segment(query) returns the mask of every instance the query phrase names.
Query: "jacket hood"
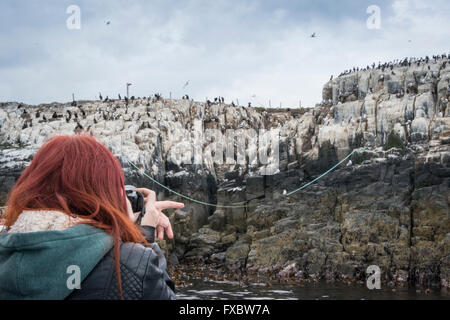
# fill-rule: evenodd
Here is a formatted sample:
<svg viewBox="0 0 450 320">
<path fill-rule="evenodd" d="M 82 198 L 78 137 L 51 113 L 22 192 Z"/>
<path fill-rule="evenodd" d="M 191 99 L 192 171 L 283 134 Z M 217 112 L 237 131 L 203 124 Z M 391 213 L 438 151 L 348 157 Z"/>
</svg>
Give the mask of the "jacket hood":
<svg viewBox="0 0 450 320">
<path fill-rule="evenodd" d="M 73 218 L 64 213 L 56 211 L 23 211 L 11 228 L 0 232 L 0 299 L 65 299 L 74 289 L 73 282 L 79 276 L 80 284 L 113 246 L 112 238 L 102 230 L 86 224 L 76 224 L 84 220 L 77 218 Z"/>
</svg>

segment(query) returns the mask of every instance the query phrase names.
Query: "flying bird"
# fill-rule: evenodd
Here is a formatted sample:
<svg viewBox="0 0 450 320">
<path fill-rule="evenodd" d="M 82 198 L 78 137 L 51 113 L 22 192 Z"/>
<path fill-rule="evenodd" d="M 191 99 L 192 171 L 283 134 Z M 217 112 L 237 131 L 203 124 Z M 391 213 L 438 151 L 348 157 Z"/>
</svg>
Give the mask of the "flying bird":
<svg viewBox="0 0 450 320">
<path fill-rule="evenodd" d="M 107 21 L 106 24 L 106 25 L 110 25 L 111 23 L 111 21 Z"/>
<path fill-rule="evenodd" d="M 309 37 L 314 38 L 318 37 L 317 36 L 315 32 Z"/>
<path fill-rule="evenodd" d="M 189 84 L 189 80 L 184 84 L 183 89 L 185 89 Z"/>
</svg>

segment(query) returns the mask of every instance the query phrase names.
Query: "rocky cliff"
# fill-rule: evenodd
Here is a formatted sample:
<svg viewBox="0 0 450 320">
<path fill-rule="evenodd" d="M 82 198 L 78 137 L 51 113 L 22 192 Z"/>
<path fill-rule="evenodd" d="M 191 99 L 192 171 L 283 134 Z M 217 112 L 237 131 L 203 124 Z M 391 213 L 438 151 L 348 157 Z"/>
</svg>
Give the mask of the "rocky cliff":
<svg viewBox="0 0 450 320">
<path fill-rule="evenodd" d="M 85 101 L 69 104 L 56 103 L 34 106 L 17 103 L 1 103 L 0 108 L 0 192 L 3 202 L 8 191 L 41 144 L 52 135 L 71 134 L 79 130 L 90 131 L 122 161 L 127 182 L 159 190 L 159 197 L 179 199 L 146 178 L 128 164 L 127 158 L 161 183 L 185 195 L 204 202 L 226 206 L 222 208 L 186 201 L 186 209 L 169 213 L 176 233 L 176 240 L 165 243 L 171 261 L 188 260 L 212 262 L 226 265 L 230 268 L 277 272 L 281 275 L 305 278 L 361 279 L 369 265 L 379 265 L 384 280 L 450 287 L 450 109 L 447 104 L 450 97 L 450 65 L 446 58 L 383 69 L 371 68 L 340 76 L 324 85 L 323 101 L 314 108 L 292 109 L 261 109 L 218 103 L 165 99 L 158 97 L 129 100 Z M 264 145 L 254 134 L 265 130 L 277 133 L 277 170 L 263 176 L 263 171 L 275 163 L 260 162 L 258 148 Z M 238 162 L 239 153 L 217 153 L 217 135 L 226 136 L 227 130 L 233 130 L 236 137 L 231 139 L 234 152 L 244 145 L 243 158 Z M 312 180 L 348 155 L 352 150 L 356 150 L 348 161 L 313 185 L 289 197 L 287 193 Z M 264 150 L 272 161 L 274 151 L 272 145 Z M 225 207 L 237 203 L 244 204 L 240 207 Z"/>
</svg>

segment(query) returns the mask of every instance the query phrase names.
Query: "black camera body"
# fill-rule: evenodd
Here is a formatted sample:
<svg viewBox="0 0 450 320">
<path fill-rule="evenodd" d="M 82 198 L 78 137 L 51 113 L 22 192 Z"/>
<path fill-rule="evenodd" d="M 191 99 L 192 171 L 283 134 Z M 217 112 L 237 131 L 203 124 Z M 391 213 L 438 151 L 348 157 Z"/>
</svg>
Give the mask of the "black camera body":
<svg viewBox="0 0 450 320">
<path fill-rule="evenodd" d="M 136 190 L 136 187 L 130 185 L 126 185 L 125 188 L 126 194 L 131 204 L 132 210 L 135 213 L 139 212 L 139 215 L 136 221 L 137 224 L 140 224 L 141 222 L 142 217 L 144 216 L 146 211 L 145 206 L 145 202 L 144 195 Z"/>
</svg>

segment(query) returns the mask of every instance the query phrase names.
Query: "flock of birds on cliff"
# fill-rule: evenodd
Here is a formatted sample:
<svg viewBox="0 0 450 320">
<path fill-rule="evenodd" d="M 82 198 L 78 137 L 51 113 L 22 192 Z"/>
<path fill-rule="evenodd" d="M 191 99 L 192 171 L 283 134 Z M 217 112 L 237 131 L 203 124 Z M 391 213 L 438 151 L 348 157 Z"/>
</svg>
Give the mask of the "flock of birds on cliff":
<svg viewBox="0 0 450 320">
<path fill-rule="evenodd" d="M 136 106 L 135 100 L 147 105 L 146 114 L 150 119 L 151 104 L 160 101 L 164 101 L 162 94 L 156 93 L 147 97 L 123 97 L 118 93 L 118 100 L 111 99 L 107 96 L 104 98 L 99 92 L 99 100 L 103 103 L 107 103 L 106 107 L 97 106 L 94 114 L 93 123 L 95 126 L 100 120 L 111 121 L 122 119 L 125 121 L 132 121 L 141 122 L 140 126 L 139 130 L 146 128 L 153 129 L 149 121 L 141 121 L 143 114 L 135 111 L 130 111 L 133 105 Z M 64 119 L 68 123 L 72 122 L 76 124 L 75 131 L 81 130 L 85 130 L 80 121 L 85 120 L 88 113 L 74 99 L 71 104 L 72 107 L 78 107 L 77 111 L 67 109 L 65 112 L 61 113 L 54 111 L 50 118 L 43 110 L 39 109 L 34 112 L 34 120 L 38 123 L 45 123 Z M 31 112 L 26 109 L 23 104 L 19 104 L 17 108 L 22 110 L 21 118 L 24 120 L 22 130 L 33 126 L 33 118 Z M 206 99 L 206 103 L 209 107 L 212 105 L 225 104 L 225 97 L 217 97 L 212 101 Z M 193 101 L 188 95 L 184 95 L 181 100 L 188 100 Z M 113 104 L 124 101 L 124 104 Z M 117 111 L 124 108 L 124 112 Z M 236 106 L 233 101 L 230 105 Z M 86 129 L 88 132 L 92 125 Z M 252 105 L 249 102 L 249 107 Z"/>
<path fill-rule="evenodd" d="M 440 63 L 439 69 L 438 73 L 434 70 L 430 73 L 430 77 L 436 81 L 440 81 L 439 71 L 445 69 L 450 60 L 450 54 L 443 54 L 441 55 L 433 55 L 431 58 L 428 56 L 420 58 L 411 58 L 399 59 L 389 62 L 383 63 L 379 62 L 377 66 L 374 62 L 372 65 L 362 69 L 355 67 L 349 70 L 343 72 L 338 76 L 340 77 L 359 72 L 360 71 L 375 70 L 380 70 L 384 73 L 386 71 L 390 71 L 392 75 L 396 75 L 393 67 L 409 67 L 414 66 L 427 65 L 428 71 L 431 71 L 430 63 Z M 357 83 L 347 85 L 349 86 L 343 91 L 338 87 L 336 94 L 337 99 L 336 103 L 341 104 L 348 101 L 353 101 L 359 98 L 358 86 Z M 418 83 L 408 82 L 405 89 L 399 86 L 395 87 L 392 87 L 390 93 L 396 94 L 397 98 L 403 97 L 405 93 L 408 94 L 418 94 L 418 89 L 417 84 L 426 84 L 426 75 L 422 74 L 418 80 L 417 78 Z M 450 96 L 450 78 L 448 75 L 446 79 L 448 83 L 446 91 L 448 93 L 440 98 L 439 103 L 441 107 L 440 114 L 444 114 L 448 104 Z M 331 99 L 326 99 L 317 105 L 322 106 L 332 106 L 335 102 Z M 382 82 L 385 78 L 385 74 L 380 74 L 378 80 Z M 370 87 L 367 89 L 368 93 L 374 93 L 374 88 Z M 331 76 L 330 81 L 333 81 L 333 76 Z"/>
<path fill-rule="evenodd" d="M 431 59 L 429 56 L 418 58 L 406 58 L 402 60 L 398 59 L 388 62 L 382 64 L 379 62 L 377 66 L 374 62 L 371 66 L 369 64 L 366 68 L 353 67 L 352 69 L 346 70 L 339 75 L 339 77 L 351 74 L 356 72 L 363 71 L 371 70 L 375 69 L 384 71 L 388 69 L 392 71 L 394 67 L 409 67 L 415 64 L 419 66 L 422 64 L 428 64 L 432 59 L 436 64 L 440 60 L 445 59 L 450 60 L 450 54 L 443 54 L 441 55 L 433 55 Z M 445 68 L 447 61 L 445 61 L 442 68 Z M 333 76 L 329 79 L 332 80 Z M 430 66 L 427 67 L 430 69 Z"/>
</svg>

